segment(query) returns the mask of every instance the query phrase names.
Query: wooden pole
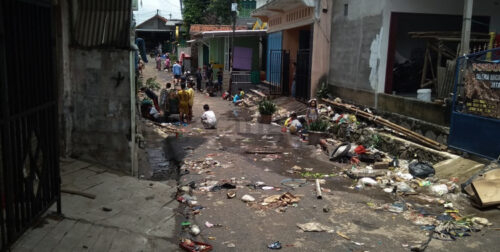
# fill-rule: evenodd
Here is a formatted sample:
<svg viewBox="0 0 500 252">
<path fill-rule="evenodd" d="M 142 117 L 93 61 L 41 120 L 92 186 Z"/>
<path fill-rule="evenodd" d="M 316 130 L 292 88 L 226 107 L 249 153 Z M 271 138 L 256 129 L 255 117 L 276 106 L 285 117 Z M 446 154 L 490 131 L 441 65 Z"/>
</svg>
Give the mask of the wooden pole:
<svg viewBox="0 0 500 252">
<path fill-rule="evenodd" d="M 423 86 L 426 81 L 427 69 L 428 62 L 429 48 L 429 43 L 427 40 L 426 52 L 425 50 L 424 59 L 424 64 L 422 70 L 421 84 L 420 87 L 424 87 Z"/>
<path fill-rule="evenodd" d="M 426 137 L 412 131 L 403 127 L 393 123 L 387 120 L 364 111 L 360 110 L 355 107 L 351 105 L 340 103 L 335 102 L 328 99 L 323 99 L 324 102 L 339 108 L 349 111 L 353 113 L 357 116 L 360 116 L 364 118 L 380 124 L 396 131 L 405 135 L 409 138 L 420 143 L 435 149 L 440 150 L 444 150 L 447 148 L 446 146 Z"/>
</svg>

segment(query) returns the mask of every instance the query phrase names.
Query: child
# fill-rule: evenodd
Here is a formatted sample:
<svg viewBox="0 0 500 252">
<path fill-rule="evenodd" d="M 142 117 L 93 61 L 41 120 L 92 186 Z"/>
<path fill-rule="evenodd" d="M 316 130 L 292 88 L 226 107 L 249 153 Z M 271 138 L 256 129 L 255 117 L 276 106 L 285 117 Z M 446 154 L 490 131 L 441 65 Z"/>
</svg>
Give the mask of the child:
<svg viewBox="0 0 500 252">
<path fill-rule="evenodd" d="M 168 72 L 170 67 L 170 59 L 168 57 L 168 55 L 165 61 L 165 71 Z"/>
<path fill-rule="evenodd" d="M 307 108 L 306 117 L 307 123 L 308 125 L 313 122 L 317 120 L 319 115 L 319 112 L 317 108 L 317 103 L 316 99 L 311 99 L 309 102 L 309 107 Z"/>
<path fill-rule="evenodd" d="M 213 111 L 211 111 L 208 104 L 205 104 L 203 107 L 204 111 L 205 111 L 201 117 L 201 121 L 205 129 L 214 129 L 216 128 L 216 124 L 217 122 L 216 117 Z"/>
<path fill-rule="evenodd" d="M 300 121 L 298 120 L 297 115 L 295 112 L 293 112 L 289 120 L 287 120 L 287 122 L 285 126 L 287 126 L 290 132 L 290 133 L 294 134 L 298 132 L 302 129 L 302 125 Z"/>
<path fill-rule="evenodd" d="M 233 102 L 236 106 L 237 105 L 242 102 L 243 102 L 243 101 L 239 93 L 238 93 L 234 96 L 233 101 Z"/>
</svg>

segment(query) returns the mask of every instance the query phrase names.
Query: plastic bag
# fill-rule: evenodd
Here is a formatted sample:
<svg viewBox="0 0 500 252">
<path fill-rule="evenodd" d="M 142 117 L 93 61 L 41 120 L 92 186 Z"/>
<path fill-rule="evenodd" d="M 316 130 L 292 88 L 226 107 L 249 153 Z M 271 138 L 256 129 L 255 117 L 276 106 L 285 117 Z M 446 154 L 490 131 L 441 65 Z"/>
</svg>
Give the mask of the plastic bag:
<svg viewBox="0 0 500 252">
<path fill-rule="evenodd" d="M 409 173 L 415 177 L 422 178 L 426 178 L 435 174 L 435 170 L 431 164 L 424 162 L 414 162 L 409 165 Z"/>
</svg>

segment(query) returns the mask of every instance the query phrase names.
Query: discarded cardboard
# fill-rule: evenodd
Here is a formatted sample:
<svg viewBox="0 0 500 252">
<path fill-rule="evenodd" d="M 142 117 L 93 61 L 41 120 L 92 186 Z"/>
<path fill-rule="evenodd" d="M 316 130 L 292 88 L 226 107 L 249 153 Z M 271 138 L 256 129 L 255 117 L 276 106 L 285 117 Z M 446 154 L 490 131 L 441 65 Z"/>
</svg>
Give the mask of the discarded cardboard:
<svg viewBox="0 0 500 252">
<path fill-rule="evenodd" d="M 471 195 L 476 202 L 479 207 L 485 207 L 492 206 L 500 204 L 500 169 L 494 169 L 485 172 L 474 179 L 470 185 L 465 186 L 464 190 L 470 195 Z"/>
<path fill-rule="evenodd" d="M 495 205 L 500 204 L 500 178 L 496 179 L 480 179 L 472 182 L 472 188 L 475 194 L 479 204 L 483 207 L 491 206 Z"/>
</svg>

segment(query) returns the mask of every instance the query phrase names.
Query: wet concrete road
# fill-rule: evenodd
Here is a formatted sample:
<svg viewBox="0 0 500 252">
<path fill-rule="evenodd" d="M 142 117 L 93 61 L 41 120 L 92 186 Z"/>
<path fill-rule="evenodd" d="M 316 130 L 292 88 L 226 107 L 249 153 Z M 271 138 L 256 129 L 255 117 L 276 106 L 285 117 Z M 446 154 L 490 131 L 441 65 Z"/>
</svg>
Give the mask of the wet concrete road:
<svg viewBox="0 0 500 252">
<path fill-rule="evenodd" d="M 212 244 L 216 251 L 266 251 L 269 243 L 280 240 L 285 250 L 296 251 L 409 251 L 411 247 L 427 240 L 427 232 L 403 218 L 402 214 L 396 214 L 384 211 L 376 211 L 370 208 L 370 204 L 393 203 L 397 198 L 377 188 L 361 190 L 351 190 L 354 181 L 338 175 L 344 165 L 330 162 L 327 155 L 321 151 L 300 141 L 298 137 L 280 132 L 280 127 L 249 122 L 251 113 L 219 98 L 212 98 L 196 93 L 195 117 L 200 115 L 203 104 L 209 104 L 216 114 L 219 122 L 218 130 L 203 130 L 199 132 L 196 128 L 202 128 L 198 116 L 193 124 L 185 128 L 189 133 L 178 139 L 170 138 L 166 140 L 166 149 L 172 151 L 168 155 L 178 161 L 189 161 L 204 160 L 208 157 L 220 162 L 221 166 L 201 171 L 191 169 L 189 174 L 180 177 L 179 184 L 185 185 L 193 181 L 198 185 L 206 181 L 237 180 L 236 198 L 228 199 L 225 190 L 214 192 L 201 192 L 197 189 L 193 190 L 193 195 L 204 209 L 193 218 L 189 206 L 178 210 L 186 215 L 179 218 L 177 227 L 180 238 L 193 236 L 181 228 L 180 222 L 189 221 L 198 225 L 203 231 L 194 239 Z M 454 250 L 459 251 L 497 251 L 493 245 L 497 243 L 498 231 L 487 230 L 453 242 L 432 240 L 426 251 Z M 290 188 L 280 183 L 287 178 L 303 178 L 299 173 L 291 174 L 290 169 L 295 165 L 305 168 L 312 168 L 313 173 L 333 174 L 326 181 L 325 187 L 332 192 L 323 192 L 323 200 L 316 199 L 313 180 L 308 180 L 307 184 L 298 188 Z M 289 206 L 285 209 L 267 208 L 255 203 L 245 203 L 239 199 L 245 194 L 253 196 L 257 202 L 269 196 L 289 192 L 302 198 L 296 206 Z M 350 240 L 343 238 L 335 233 L 319 232 L 301 232 L 296 223 L 319 222 L 348 236 Z M 245 154 L 245 151 L 255 149 L 277 150 L 282 153 L 267 155 Z M 261 181 L 280 190 L 252 189 L 245 185 Z M 436 204 L 414 201 L 429 211 L 438 213 L 444 209 Z M 208 228 L 204 225 L 206 221 L 215 224 L 222 224 L 220 228 Z M 484 217 L 494 218 L 495 213 L 481 213 Z M 468 208 L 465 210 L 477 215 L 475 210 Z"/>
<path fill-rule="evenodd" d="M 185 132 L 182 137 L 169 137 L 163 141 L 161 147 L 165 152 L 165 159 L 172 163 L 178 163 L 203 160 L 210 157 L 221 165 L 204 170 L 189 169 L 189 174 L 179 176 L 179 185 L 186 185 L 193 181 L 198 187 L 192 191 L 199 205 L 204 207 L 197 216 L 192 214 L 192 209 L 184 204 L 179 210 L 175 228 L 179 238 L 190 238 L 208 243 L 214 246 L 214 251 L 268 251 L 267 244 L 276 241 L 281 241 L 284 250 L 291 251 L 409 251 L 412 246 L 421 244 L 428 239 L 428 233 L 404 218 L 402 214 L 397 214 L 385 211 L 371 209 L 370 205 L 375 204 L 394 203 L 397 199 L 393 195 L 384 192 L 378 188 L 359 190 L 351 189 L 355 182 L 338 174 L 345 165 L 330 162 L 322 151 L 303 143 L 295 136 L 280 132 L 280 126 L 266 125 L 251 122 L 252 112 L 247 111 L 217 97 L 207 97 L 203 94 L 196 93 L 194 112 L 195 117 L 191 125 L 182 128 Z M 497 251 L 499 230 L 487 229 L 452 242 L 432 239 L 426 251 Z M 312 173 L 332 174 L 323 186 L 331 192 L 323 192 L 323 200 L 316 199 L 313 180 L 308 180 L 304 186 L 296 188 L 286 187 L 281 181 L 292 178 L 303 178 L 300 173 L 290 173 L 290 169 L 296 165 L 304 169 L 312 167 Z M 259 202 L 271 195 L 281 194 L 289 192 L 302 199 L 297 205 L 284 208 L 269 208 L 256 203 L 244 203 L 240 198 L 247 193 L 252 196 Z M 199 187 L 203 182 L 212 181 L 233 180 L 237 181 L 236 198 L 230 199 L 226 196 L 227 190 L 212 192 L 201 192 Z M 216 114 L 219 127 L 215 130 L 204 130 L 199 120 L 203 104 L 209 104 Z M 481 212 L 468 206 L 466 201 L 460 209 L 462 215 L 470 214 L 488 218 L 492 223 L 500 223 L 497 210 Z M 335 233 L 319 232 L 303 232 L 297 227 L 297 223 L 318 222 L 333 229 Z M 407 196 L 406 200 L 433 213 L 440 213 L 445 209 L 436 203 L 422 202 Z M 193 236 L 185 229 L 180 226 L 182 221 L 188 221 L 199 226 L 202 230 L 199 236 Z M 246 154 L 245 151 L 255 149 L 278 150 L 280 154 L 263 155 Z M 269 190 L 255 189 L 245 186 L 259 181 L 279 189 Z M 170 77 L 167 73 L 159 72 L 159 79 L 165 81 Z M 204 225 L 206 221 L 222 226 L 209 228 Z M 337 231 L 346 235 L 347 239 L 336 234 Z"/>
</svg>

